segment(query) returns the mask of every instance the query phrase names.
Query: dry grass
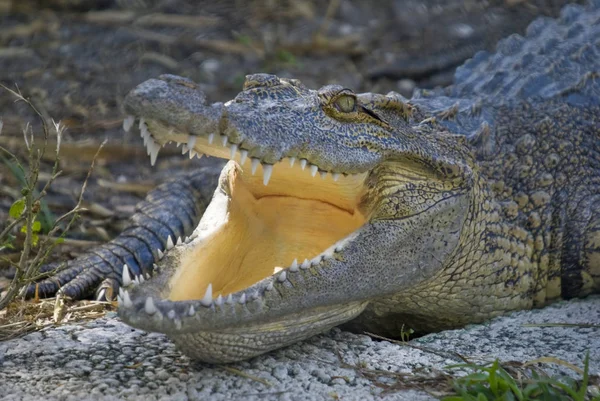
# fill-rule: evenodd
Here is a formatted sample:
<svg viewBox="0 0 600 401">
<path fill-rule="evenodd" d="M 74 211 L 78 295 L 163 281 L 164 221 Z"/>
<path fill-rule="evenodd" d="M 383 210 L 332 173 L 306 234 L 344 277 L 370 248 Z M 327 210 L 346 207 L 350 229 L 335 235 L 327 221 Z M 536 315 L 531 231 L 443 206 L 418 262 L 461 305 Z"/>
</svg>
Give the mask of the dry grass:
<svg viewBox="0 0 600 401">
<path fill-rule="evenodd" d="M 0 311 L 0 341 L 3 341 L 19 337 L 28 333 L 63 324 L 88 321 L 103 317 L 107 312 L 116 311 L 117 306 L 116 302 L 85 301 L 79 301 L 68 303 L 59 297 L 26 301 L 18 298 L 12 302 L 4 309 Z"/>
</svg>

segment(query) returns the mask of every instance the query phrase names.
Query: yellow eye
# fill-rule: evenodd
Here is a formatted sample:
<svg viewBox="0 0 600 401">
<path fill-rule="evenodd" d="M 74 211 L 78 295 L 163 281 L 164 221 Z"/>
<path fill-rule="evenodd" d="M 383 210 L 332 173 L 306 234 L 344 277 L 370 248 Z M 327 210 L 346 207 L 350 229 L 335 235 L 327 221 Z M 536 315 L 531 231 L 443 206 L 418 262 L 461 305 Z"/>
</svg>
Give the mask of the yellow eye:
<svg viewBox="0 0 600 401">
<path fill-rule="evenodd" d="M 348 95 L 343 95 L 341 96 L 335 100 L 335 105 L 338 110 L 345 113 L 349 113 L 355 111 L 356 102 L 356 98 L 354 96 Z"/>
</svg>

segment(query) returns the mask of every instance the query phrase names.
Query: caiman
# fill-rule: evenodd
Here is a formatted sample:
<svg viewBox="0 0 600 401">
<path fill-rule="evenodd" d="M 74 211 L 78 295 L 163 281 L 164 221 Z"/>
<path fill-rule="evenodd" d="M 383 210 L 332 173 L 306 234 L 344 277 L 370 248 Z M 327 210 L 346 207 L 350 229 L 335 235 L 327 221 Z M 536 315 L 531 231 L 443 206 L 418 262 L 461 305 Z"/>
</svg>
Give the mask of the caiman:
<svg viewBox="0 0 600 401">
<path fill-rule="evenodd" d="M 538 308 L 560 298 L 582 297 L 600 290 L 600 1 L 584 6 L 566 6 L 558 19 L 541 18 L 530 25 L 525 36 L 512 35 L 499 43 L 495 53 L 480 52 L 456 71 L 454 84 L 446 89 L 418 92 L 410 101 L 397 94 L 357 93 L 334 84 L 313 91 L 296 80 L 264 74 L 248 75 L 241 93 L 228 102 L 209 104 L 196 82 L 169 74 L 144 82 L 130 92 L 124 101 L 126 130 L 137 122 L 153 164 L 161 146 L 174 141 L 192 156 L 208 155 L 230 160 L 219 174 L 207 167 L 183 175 L 158 187 L 139 205 L 129 228 L 114 240 L 68 263 L 67 268 L 38 286 L 45 296 L 58 292 L 76 299 L 97 290 L 97 297 L 110 298 L 118 293 L 119 317 L 136 328 L 165 333 L 191 358 L 219 363 L 242 360 L 291 344 L 337 325 L 398 337 L 403 326 L 419 332 L 437 331 L 483 321 L 519 309 Z"/>
</svg>

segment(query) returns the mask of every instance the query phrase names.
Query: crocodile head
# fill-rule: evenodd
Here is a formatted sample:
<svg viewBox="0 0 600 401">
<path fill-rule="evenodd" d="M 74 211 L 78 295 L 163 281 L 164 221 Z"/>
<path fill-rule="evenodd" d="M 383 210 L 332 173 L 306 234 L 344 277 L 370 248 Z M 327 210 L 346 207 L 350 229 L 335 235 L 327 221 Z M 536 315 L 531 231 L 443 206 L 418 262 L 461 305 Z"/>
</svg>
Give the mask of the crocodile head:
<svg viewBox="0 0 600 401">
<path fill-rule="evenodd" d="M 359 315 L 371 300 L 389 296 L 428 280 L 442 270 L 456 250 L 473 196 L 473 166 L 463 138 L 417 124 L 423 117 L 399 95 L 356 94 L 335 84 L 312 91 L 297 81 L 264 74 L 248 75 L 242 92 L 229 102 L 208 104 L 195 82 L 170 75 L 143 82 L 125 98 L 126 129 L 139 117 L 142 134 L 153 164 L 160 146 L 172 141 L 182 145 L 191 156 L 203 154 L 231 160 L 223 168 L 215 194 L 194 234 L 169 249 L 158 264 L 158 274 L 121 294 L 119 313 L 125 322 L 146 330 L 166 333 L 182 350 L 194 358 L 210 362 L 229 362 L 248 358 L 308 337 Z"/>
</svg>

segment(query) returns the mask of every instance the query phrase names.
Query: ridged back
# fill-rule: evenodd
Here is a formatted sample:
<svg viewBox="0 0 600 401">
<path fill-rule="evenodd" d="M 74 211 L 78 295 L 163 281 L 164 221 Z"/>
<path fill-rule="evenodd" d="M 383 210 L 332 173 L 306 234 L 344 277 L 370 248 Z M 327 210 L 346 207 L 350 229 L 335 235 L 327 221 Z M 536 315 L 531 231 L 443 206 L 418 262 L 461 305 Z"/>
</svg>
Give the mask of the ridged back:
<svg viewBox="0 0 600 401">
<path fill-rule="evenodd" d="M 515 100 L 546 99 L 563 96 L 569 104 L 598 104 L 600 95 L 600 1 L 596 0 L 586 6 L 572 5 L 566 6 L 561 12 L 560 18 L 556 19 L 545 17 L 536 19 L 527 29 L 525 37 L 515 34 L 499 42 L 495 53 L 479 52 L 456 71 L 455 84 L 444 91 L 449 97 L 462 98 L 484 98 L 486 103 L 501 104 Z"/>
</svg>

